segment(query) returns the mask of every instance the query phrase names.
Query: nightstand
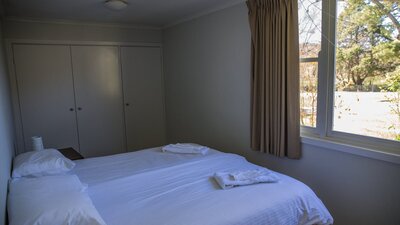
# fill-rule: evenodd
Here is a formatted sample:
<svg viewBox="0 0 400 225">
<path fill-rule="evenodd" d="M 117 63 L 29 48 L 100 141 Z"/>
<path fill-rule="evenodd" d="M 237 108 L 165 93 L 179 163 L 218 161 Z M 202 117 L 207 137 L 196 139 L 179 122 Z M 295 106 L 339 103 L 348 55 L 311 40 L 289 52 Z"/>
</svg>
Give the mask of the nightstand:
<svg viewBox="0 0 400 225">
<path fill-rule="evenodd" d="M 68 148 L 60 149 L 57 150 L 60 152 L 67 158 L 71 160 L 75 160 L 84 159 L 84 158 L 81 154 L 71 147 Z"/>
</svg>

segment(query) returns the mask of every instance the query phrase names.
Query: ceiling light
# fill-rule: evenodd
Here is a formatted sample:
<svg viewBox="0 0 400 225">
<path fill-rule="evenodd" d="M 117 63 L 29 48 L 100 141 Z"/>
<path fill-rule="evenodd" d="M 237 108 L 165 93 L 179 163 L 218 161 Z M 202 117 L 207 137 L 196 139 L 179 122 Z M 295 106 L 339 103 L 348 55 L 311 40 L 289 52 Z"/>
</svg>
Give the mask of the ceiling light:
<svg viewBox="0 0 400 225">
<path fill-rule="evenodd" d="M 104 2 L 105 6 L 110 9 L 115 10 L 121 10 L 127 7 L 128 5 L 128 3 L 126 1 L 122 0 L 108 0 Z"/>
</svg>

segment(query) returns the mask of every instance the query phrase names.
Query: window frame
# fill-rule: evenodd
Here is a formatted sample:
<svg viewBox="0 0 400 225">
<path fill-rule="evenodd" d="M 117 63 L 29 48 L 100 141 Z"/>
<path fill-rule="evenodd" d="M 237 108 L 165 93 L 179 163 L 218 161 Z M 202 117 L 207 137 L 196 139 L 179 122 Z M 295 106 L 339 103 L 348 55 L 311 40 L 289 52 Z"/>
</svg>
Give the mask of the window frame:
<svg viewBox="0 0 400 225">
<path fill-rule="evenodd" d="M 399 156 L 400 154 L 400 141 L 397 141 L 345 132 L 337 131 L 333 129 L 335 85 L 336 71 L 335 65 L 336 61 L 336 51 L 335 47 L 336 43 L 336 9 L 338 0 L 322 0 L 321 36 L 321 49 L 317 57 L 318 65 L 317 103 L 316 127 L 305 126 L 301 125 L 301 135 L 307 137 L 318 138 L 357 147 L 368 149 L 374 151 L 376 150 Z M 309 58 L 304 58 L 299 60 L 301 62 L 308 62 Z"/>
</svg>

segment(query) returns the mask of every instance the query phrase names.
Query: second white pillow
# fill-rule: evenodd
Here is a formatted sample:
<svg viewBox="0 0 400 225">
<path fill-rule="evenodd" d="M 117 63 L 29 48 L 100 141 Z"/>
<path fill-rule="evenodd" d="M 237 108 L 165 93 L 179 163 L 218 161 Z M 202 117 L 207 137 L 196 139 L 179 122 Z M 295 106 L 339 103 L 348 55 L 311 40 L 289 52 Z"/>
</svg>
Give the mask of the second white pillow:
<svg viewBox="0 0 400 225">
<path fill-rule="evenodd" d="M 86 185 L 82 184 L 76 175 L 62 175 L 58 176 L 46 176 L 35 178 L 23 178 L 13 180 L 10 184 L 10 191 L 8 195 L 8 209 L 10 225 L 23 225 L 21 224 L 40 225 L 105 225 L 105 223 L 96 209 L 86 191 Z"/>
</svg>

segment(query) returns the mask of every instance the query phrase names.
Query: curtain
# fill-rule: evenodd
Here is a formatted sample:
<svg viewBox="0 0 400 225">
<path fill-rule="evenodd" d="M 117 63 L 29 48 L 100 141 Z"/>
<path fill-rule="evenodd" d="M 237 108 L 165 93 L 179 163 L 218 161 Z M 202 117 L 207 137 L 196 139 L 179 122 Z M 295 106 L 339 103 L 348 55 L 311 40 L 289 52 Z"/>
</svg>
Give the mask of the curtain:
<svg viewBox="0 0 400 225">
<path fill-rule="evenodd" d="M 251 44 L 252 92 L 251 107 L 251 149 L 282 157 L 295 158 L 301 158 L 300 129 L 299 90 L 299 61 L 298 16 L 297 0 L 247 0 L 252 43 Z"/>
</svg>

